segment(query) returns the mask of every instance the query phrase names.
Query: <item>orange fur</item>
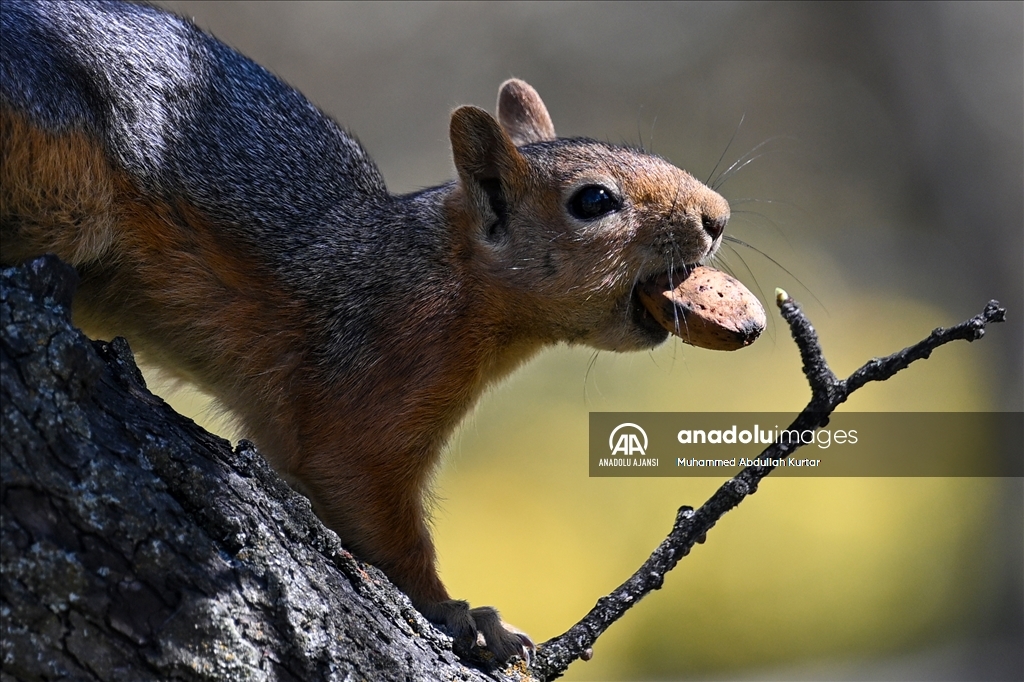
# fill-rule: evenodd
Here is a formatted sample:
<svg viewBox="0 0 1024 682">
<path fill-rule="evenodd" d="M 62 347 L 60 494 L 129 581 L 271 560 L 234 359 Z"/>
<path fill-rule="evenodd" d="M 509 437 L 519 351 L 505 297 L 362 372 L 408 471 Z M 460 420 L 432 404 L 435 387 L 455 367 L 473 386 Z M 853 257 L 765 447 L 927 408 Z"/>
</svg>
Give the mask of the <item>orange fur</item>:
<svg viewBox="0 0 1024 682">
<path fill-rule="evenodd" d="M 305 456 L 297 475 L 323 505 L 319 512 L 356 552 L 371 557 L 419 605 L 449 598 L 434 569 L 435 554 L 426 527 L 426 515 L 421 499 L 443 444 L 486 385 L 502 377 L 539 348 L 540 343 L 521 343 L 514 348 L 502 344 L 499 319 L 500 313 L 483 303 L 471 304 L 476 297 L 463 292 L 450 299 L 430 301 L 390 320 L 378 342 L 390 345 L 388 355 L 402 364 L 376 365 L 360 381 L 360 391 L 338 386 L 331 395 L 318 396 L 298 415 Z"/>
<path fill-rule="evenodd" d="M 44 251 L 52 251 L 73 265 L 100 258 L 110 247 L 116 228 L 113 212 L 116 201 L 116 187 L 102 150 L 82 133 L 60 135 L 44 132 L 5 107 L 0 112 L 0 233 L 0 259 L 6 263 L 16 262 Z"/>
<path fill-rule="evenodd" d="M 146 359 L 171 369 L 219 397 L 238 396 L 226 405 L 239 413 L 248 427 L 256 427 L 267 419 L 277 428 L 259 430 L 287 434 L 289 373 L 299 364 L 302 310 L 296 299 L 267 284 L 272 275 L 256 260 L 242 258 L 240 250 L 222 242 L 200 214 L 183 201 L 172 205 L 141 192 L 130 178 L 112 167 L 98 144 L 81 131 L 58 134 L 41 131 L 19 115 L 3 111 L 2 221 L 4 236 L 3 261 L 11 262 L 49 250 L 76 266 L 83 278 L 75 304 L 75 321 L 96 336 L 126 335 Z M 278 466 L 288 462 L 279 454 L 295 451 L 295 441 L 270 444 Z M 279 330 L 270 336 L 252 331 L 268 329 Z"/>
</svg>

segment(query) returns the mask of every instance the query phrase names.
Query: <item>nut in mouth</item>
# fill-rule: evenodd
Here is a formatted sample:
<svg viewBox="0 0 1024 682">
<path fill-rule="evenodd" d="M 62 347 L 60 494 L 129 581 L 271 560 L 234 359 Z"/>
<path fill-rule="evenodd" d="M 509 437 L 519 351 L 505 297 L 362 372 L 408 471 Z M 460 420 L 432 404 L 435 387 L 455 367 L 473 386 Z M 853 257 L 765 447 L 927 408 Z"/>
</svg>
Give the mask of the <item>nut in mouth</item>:
<svg viewBox="0 0 1024 682">
<path fill-rule="evenodd" d="M 724 272 L 705 266 L 687 266 L 669 273 L 659 275 L 639 283 L 635 289 L 635 296 L 643 309 L 637 312 L 638 324 L 652 331 L 655 324 L 691 345 L 712 350 L 735 350 L 749 345 L 759 337 L 766 324 L 765 311 L 756 297 L 740 282 Z"/>
</svg>

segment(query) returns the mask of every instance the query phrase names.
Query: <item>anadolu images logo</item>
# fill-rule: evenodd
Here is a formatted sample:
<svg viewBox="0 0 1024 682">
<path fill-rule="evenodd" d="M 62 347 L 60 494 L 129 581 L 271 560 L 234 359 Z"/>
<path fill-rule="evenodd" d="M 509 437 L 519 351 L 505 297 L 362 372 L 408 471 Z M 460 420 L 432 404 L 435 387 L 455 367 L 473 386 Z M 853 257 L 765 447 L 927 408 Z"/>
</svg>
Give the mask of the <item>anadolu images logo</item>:
<svg viewBox="0 0 1024 682">
<path fill-rule="evenodd" d="M 623 423 L 613 429 L 609 438 L 609 446 L 612 456 L 621 455 L 629 457 L 637 456 L 644 457 L 648 446 L 648 437 L 643 428 L 633 423 Z"/>
</svg>

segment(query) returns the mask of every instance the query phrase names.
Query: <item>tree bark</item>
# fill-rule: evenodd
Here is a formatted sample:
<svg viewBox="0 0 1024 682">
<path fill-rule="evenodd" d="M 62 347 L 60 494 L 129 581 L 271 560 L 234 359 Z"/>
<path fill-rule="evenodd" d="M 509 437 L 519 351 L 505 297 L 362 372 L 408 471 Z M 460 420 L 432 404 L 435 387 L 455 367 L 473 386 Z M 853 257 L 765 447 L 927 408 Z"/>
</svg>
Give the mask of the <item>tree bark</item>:
<svg viewBox="0 0 1024 682">
<path fill-rule="evenodd" d="M 451 640 L 426 621 L 380 571 L 354 558 L 313 514 L 308 501 L 281 481 L 249 442 L 235 448 L 178 414 L 147 389 L 126 341 L 92 342 L 70 324 L 70 302 L 77 277 L 72 269 L 49 256 L 3 272 L 0 284 L 0 371 L 2 394 L 0 584 L 2 680 L 429 680 L 526 679 L 522 665 L 492 676 L 463 664 L 451 651 Z"/>
</svg>

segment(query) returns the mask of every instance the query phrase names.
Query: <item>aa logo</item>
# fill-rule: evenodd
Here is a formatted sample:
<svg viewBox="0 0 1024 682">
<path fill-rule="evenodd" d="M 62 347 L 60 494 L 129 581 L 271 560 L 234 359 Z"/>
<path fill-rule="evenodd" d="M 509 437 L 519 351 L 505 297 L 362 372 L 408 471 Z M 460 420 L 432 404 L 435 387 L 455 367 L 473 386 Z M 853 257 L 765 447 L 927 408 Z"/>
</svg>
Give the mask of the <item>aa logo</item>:
<svg viewBox="0 0 1024 682">
<path fill-rule="evenodd" d="M 645 456 L 648 445 L 648 438 L 646 432 L 639 425 L 631 423 L 624 423 L 617 426 L 611 433 L 609 440 L 609 447 L 612 455 L 637 456 L 641 457 Z"/>
</svg>

